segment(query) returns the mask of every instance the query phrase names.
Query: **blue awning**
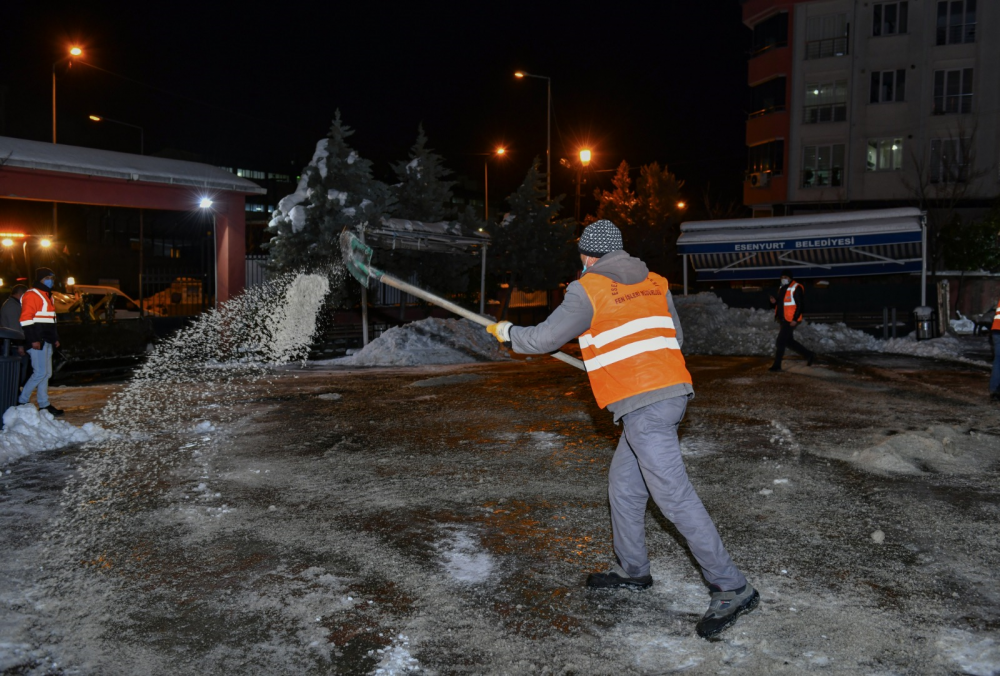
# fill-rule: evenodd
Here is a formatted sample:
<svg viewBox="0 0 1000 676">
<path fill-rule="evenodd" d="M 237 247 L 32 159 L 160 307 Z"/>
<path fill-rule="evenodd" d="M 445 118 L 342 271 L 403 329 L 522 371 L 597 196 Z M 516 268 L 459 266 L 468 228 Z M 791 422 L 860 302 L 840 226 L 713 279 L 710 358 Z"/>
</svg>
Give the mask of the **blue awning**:
<svg viewBox="0 0 1000 676">
<path fill-rule="evenodd" d="M 775 278 L 785 268 L 794 269 L 796 278 L 830 277 L 921 272 L 922 266 L 923 213 L 915 208 L 894 209 L 755 219 L 689 222 L 682 224 L 678 245 L 679 253 L 690 257 L 699 280 L 750 280 Z"/>
</svg>

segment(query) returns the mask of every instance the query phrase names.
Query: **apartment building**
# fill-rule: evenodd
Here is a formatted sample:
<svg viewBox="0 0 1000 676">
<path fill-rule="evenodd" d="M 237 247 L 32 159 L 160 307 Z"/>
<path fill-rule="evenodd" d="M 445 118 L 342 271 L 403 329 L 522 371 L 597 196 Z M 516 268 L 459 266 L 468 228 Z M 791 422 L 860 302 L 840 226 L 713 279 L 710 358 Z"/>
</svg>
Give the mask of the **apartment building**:
<svg viewBox="0 0 1000 676">
<path fill-rule="evenodd" d="M 744 201 L 756 217 L 831 210 L 915 206 L 927 209 L 948 208 L 972 217 L 983 211 L 1000 195 L 1000 0 L 899 0 L 888 2 L 853 0 L 743 0 L 743 22 L 754 34 L 747 68 L 751 97 L 746 133 L 748 169 L 744 186 Z"/>
</svg>

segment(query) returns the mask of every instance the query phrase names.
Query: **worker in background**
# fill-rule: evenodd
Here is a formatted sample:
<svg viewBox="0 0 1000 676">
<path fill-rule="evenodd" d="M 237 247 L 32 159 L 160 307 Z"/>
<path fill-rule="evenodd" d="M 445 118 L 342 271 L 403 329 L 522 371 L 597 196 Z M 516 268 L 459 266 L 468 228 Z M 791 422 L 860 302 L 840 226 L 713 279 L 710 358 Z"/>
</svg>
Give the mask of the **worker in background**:
<svg viewBox="0 0 1000 676">
<path fill-rule="evenodd" d="M 50 268 L 38 268 L 35 276 L 36 284 L 22 296 L 20 324 L 25 335 L 25 340 L 33 371 L 23 388 L 19 400 L 20 405 L 28 404 L 33 391 L 37 390 L 37 402 L 39 410 L 44 410 L 55 416 L 63 416 L 63 411 L 51 405 L 48 395 L 48 382 L 52 374 L 52 351 L 60 345 L 56 328 L 56 314 L 51 292 L 54 285 L 54 273 Z"/>
<path fill-rule="evenodd" d="M 596 403 L 612 412 L 615 422 L 624 421 L 624 430 L 610 465 L 608 490 L 616 564 L 607 572 L 590 574 L 585 584 L 592 588 L 644 589 L 651 586 L 650 562 L 645 542 L 645 512 L 649 496 L 684 537 L 711 588 L 710 609 L 696 625 L 697 633 L 705 639 L 717 635 L 759 604 L 759 594 L 731 560 L 713 522 L 689 481 L 681 454 L 677 430 L 693 392 L 692 381 L 680 349 L 683 335 L 666 279 L 650 271 L 642 261 L 624 252 L 620 230 L 609 220 L 598 220 L 585 228 L 578 245 L 584 275 L 568 286 L 564 300 L 544 323 L 533 327 L 518 327 L 504 320 L 486 329 L 514 351 L 527 354 L 551 353 L 578 336 Z"/>
<path fill-rule="evenodd" d="M 993 348 L 993 366 L 989 386 L 991 400 L 1000 401 L 1000 301 L 998 301 L 995 315 L 991 326 L 990 337 Z"/>
<path fill-rule="evenodd" d="M 20 322 L 21 308 L 21 300 L 28 287 L 22 284 L 16 284 L 11 290 L 10 295 L 0 308 L 0 326 L 23 333 Z M 22 359 L 21 363 L 19 385 L 23 384 L 26 376 L 28 362 L 22 339 L 10 342 Z"/>
<path fill-rule="evenodd" d="M 780 326 L 776 342 L 775 360 L 769 371 L 782 371 L 781 365 L 786 347 L 790 348 L 805 358 L 809 367 L 813 364 L 816 354 L 796 341 L 793 334 L 796 327 L 801 324 L 804 307 L 804 290 L 801 284 L 794 280 L 792 271 L 784 270 L 781 274 L 781 285 L 778 292 L 779 301 L 772 295 L 769 300 L 775 311 L 775 320 Z"/>
</svg>

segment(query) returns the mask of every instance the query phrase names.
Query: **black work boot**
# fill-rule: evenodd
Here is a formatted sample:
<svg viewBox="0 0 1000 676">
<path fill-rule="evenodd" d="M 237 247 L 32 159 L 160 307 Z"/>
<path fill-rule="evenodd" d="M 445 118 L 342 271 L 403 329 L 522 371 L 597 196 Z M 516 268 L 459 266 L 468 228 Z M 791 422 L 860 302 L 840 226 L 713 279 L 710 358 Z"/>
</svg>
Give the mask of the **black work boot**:
<svg viewBox="0 0 1000 676">
<path fill-rule="evenodd" d="M 623 588 L 637 590 L 649 588 L 652 584 L 652 579 L 651 575 L 632 577 L 628 575 L 620 565 L 615 564 L 610 571 L 601 573 L 593 573 L 589 575 L 586 581 L 586 586 L 590 588 Z"/>
<path fill-rule="evenodd" d="M 709 609 L 696 626 L 697 634 L 703 638 L 712 638 L 736 622 L 739 616 L 755 609 L 759 603 L 759 593 L 748 583 L 739 589 L 730 591 L 722 591 L 717 585 L 710 585 L 711 593 L 711 600 Z"/>
<path fill-rule="evenodd" d="M 55 417 L 59 417 L 65 414 L 63 410 L 56 408 L 51 404 L 41 409 L 48 412 Z"/>
</svg>

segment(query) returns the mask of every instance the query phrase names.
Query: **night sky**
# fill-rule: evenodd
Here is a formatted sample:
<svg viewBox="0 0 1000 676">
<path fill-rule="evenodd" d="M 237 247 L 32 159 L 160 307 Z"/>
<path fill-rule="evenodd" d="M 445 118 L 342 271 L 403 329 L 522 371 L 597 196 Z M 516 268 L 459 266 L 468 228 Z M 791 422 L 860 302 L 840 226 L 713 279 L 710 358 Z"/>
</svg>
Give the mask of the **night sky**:
<svg viewBox="0 0 1000 676">
<path fill-rule="evenodd" d="M 58 81 L 59 142 L 133 152 L 139 150 L 136 130 L 86 120 L 91 113 L 143 126 L 147 153 L 171 149 L 195 153 L 212 162 L 295 174 L 310 157 L 316 140 L 326 134 L 335 109 L 356 132 L 351 145 L 374 162 L 377 177 L 390 179 L 389 163 L 405 158 L 422 122 L 432 144 L 454 171 L 481 181 L 483 154 L 500 142 L 510 147 L 510 157 L 502 164 L 491 164 L 490 187 L 506 194 L 517 185 L 535 154 L 545 160 L 545 81 L 514 79 L 512 72 L 521 69 L 553 78 L 553 192 L 571 192 L 572 174 L 557 163 L 586 144 L 594 150 L 594 169 L 613 169 L 623 158 L 634 166 L 658 160 L 687 181 L 686 198 L 699 202 L 705 184 L 738 200 L 745 161 L 746 59 L 749 31 L 741 24 L 738 0 L 696 0 L 625 3 L 413 3 L 343 2 L 315 3 L 176 2 L 162 3 L 4 0 L 0 28 L 0 87 L 7 88 L 0 134 L 46 141 L 51 139 L 51 65 L 74 42 L 85 47 L 84 60 L 118 76 L 78 64 Z M 610 172 L 595 176 L 607 184 Z"/>
</svg>

